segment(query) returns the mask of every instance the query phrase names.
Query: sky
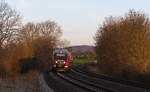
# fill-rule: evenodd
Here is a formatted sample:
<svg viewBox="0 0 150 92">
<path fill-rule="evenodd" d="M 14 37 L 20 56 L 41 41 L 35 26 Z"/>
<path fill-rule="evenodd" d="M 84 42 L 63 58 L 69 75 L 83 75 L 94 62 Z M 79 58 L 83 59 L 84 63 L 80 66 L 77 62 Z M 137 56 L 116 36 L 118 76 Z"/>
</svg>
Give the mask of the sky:
<svg viewBox="0 0 150 92">
<path fill-rule="evenodd" d="M 129 9 L 134 9 L 137 11 L 143 11 L 147 14 L 149 14 L 150 12 L 150 1 L 148 0 L 5 0 L 10 6 L 18 11 L 23 17 L 23 23 L 32 22 L 39 22 L 48 20 L 55 21 L 62 28 L 63 32 L 63 34 L 62 39 L 66 39 L 66 40 L 70 41 L 70 45 L 94 45 L 95 41 L 94 40 L 94 36 L 99 26 L 102 24 L 106 17 L 113 16 L 122 16 L 126 13 L 127 13 Z"/>
</svg>

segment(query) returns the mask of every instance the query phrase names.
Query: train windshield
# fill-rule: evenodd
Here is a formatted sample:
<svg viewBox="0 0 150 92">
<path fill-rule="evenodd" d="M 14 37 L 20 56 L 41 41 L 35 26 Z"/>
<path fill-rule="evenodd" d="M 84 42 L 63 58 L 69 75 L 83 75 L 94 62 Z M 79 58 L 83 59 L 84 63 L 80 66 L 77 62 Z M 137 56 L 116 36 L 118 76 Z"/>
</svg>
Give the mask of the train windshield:
<svg viewBox="0 0 150 92">
<path fill-rule="evenodd" d="M 67 58 L 67 54 L 61 54 L 63 53 L 59 54 L 61 53 L 56 53 L 55 56 L 55 60 L 65 60 L 66 62 Z"/>
<path fill-rule="evenodd" d="M 62 60 L 66 61 L 68 56 L 68 51 L 64 50 L 55 50 L 53 53 L 55 60 Z"/>
</svg>

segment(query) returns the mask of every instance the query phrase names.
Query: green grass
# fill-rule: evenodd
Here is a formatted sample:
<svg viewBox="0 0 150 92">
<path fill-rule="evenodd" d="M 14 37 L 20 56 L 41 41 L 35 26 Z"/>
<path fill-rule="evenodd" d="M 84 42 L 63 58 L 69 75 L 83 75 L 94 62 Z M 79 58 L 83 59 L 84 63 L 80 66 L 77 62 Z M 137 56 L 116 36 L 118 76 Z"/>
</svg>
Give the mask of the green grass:
<svg viewBox="0 0 150 92">
<path fill-rule="evenodd" d="M 78 64 L 82 64 L 86 63 L 95 62 L 96 59 L 92 58 L 87 59 L 89 58 L 83 58 L 81 59 L 75 59 L 73 62 L 73 63 Z"/>
</svg>

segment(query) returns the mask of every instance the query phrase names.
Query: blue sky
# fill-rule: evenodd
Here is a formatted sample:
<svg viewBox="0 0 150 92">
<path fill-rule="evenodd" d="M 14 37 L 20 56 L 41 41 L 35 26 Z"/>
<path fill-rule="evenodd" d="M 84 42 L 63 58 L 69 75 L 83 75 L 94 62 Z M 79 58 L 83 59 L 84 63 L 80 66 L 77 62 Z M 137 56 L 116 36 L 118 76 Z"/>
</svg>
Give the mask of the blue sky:
<svg viewBox="0 0 150 92">
<path fill-rule="evenodd" d="M 114 16 L 122 16 L 126 13 L 127 13 L 129 9 L 134 9 L 138 11 L 143 11 L 148 14 L 149 14 L 150 10 L 150 1 L 148 0 L 6 0 L 12 8 L 14 8 L 18 11 L 23 15 L 23 23 L 30 22 L 30 21 L 37 22 L 48 20 L 51 20 L 56 22 L 61 27 L 63 31 L 63 35 L 62 39 L 65 39 L 71 42 L 70 46 L 71 45 L 94 45 L 94 43 L 95 43 L 93 38 L 99 25 L 104 21 L 105 17 Z"/>
</svg>

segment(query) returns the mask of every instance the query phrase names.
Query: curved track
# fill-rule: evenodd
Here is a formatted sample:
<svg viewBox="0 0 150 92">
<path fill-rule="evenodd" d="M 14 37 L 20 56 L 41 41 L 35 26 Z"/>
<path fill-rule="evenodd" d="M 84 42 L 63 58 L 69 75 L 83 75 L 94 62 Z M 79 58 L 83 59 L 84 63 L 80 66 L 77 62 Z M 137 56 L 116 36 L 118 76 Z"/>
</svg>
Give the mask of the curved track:
<svg viewBox="0 0 150 92">
<path fill-rule="evenodd" d="M 122 84 L 131 86 L 145 89 L 150 89 L 150 85 L 149 87 L 150 84 L 138 82 L 135 81 L 123 80 L 115 78 L 109 77 L 105 75 L 100 74 L 88 71 L 88 68 L 85 66 L 88 66 L 88 64 L 86 65 L 81 65 L 77 66 L 75 65 L 71 68 L 74 70 L 78 72 L 86 75 L 94 78 L 102 79 L 114 82 Z"/>
<path fill-rule="evenodd" d="M 47 84 L 52 84 L 52 81 L 54 85 L 49 85 L 49 87 L 53 86 L 54 87 L 57 85 L 59 85 L 59 87 L 53 89 L 57 89 L 60 88 L 62 89 L 61 92 L 92 92 L 149 92 L 149 90 L 135 86 L 131 86 L 127 85 L 117 82 L 110 78 L 104 77 L 106 76 L 101 75 L 91 72 L 89 72 L 86 70 L 87 68 L 80 66 L 73 66 L 70 70 L 64 73 L 55 73 L 51 72 L 48 74 L 51 74 L 44 79 L 49 80 L 52 76 L 56 77 L 54 78 L 50 81 L 47 82 Z M 78 89 L 78 91 L 76 90 L 73 89 Z M 64 81 L 63 83 L 61 82 Z M 68 90 L 70 91 L 65 91 Z M 56 91 L 59 92 L 61 91 Z M 57 79 L 59 80 L 56 80 Z"/>
<path fill-rule="evenodd" d="M 87 67 L 80 65 L 78 66 L 73 66 L 71 70 L 71 73 L 68 73 L 70 74 L 72 73 L 75 77 L 74 73 L 75 74 L 77 75 L 75 76 L 79 76 L 88 80 L 96 84 L 97 85 L 101 85 L 105 87 L 103 88 L 110 89 L 113 91 L 118 92 L 149 92 L 149 88 L 146 88 L 150 86 L 148 86 L 142 85 L 137 83 L 137 82 L 128 81 L 116 79 L 103 75 L 98 74 L 91 72 L 89 72 Z"/>
<path fill-rule="evenodd" d="M 49 72 L 45 73 L 44 74 L 44 78 L 46 82 L 49 87 L 50 88 L 55 92 L 88 92 L 88 91 L 78 87 L 74 85 L 59 77 L 58 76 L 56 73 L 51 72 L 47 73 Z"/>
<path fill-rule="evenodd" d="M 63 73 L 57 73 L 57 75 L 61 78 L 62 78 L 68 82 L 70 82 L 70 83 L 75 85 L 89 92 L 115 92 L 111 90 L 110 90 L 95 84 L 94 83 L 89 81 L 86 79 L 84 79 L 78 76 L 71 75 L 70 73 L 66 73 L 62 74 Z"/>
</svg>

